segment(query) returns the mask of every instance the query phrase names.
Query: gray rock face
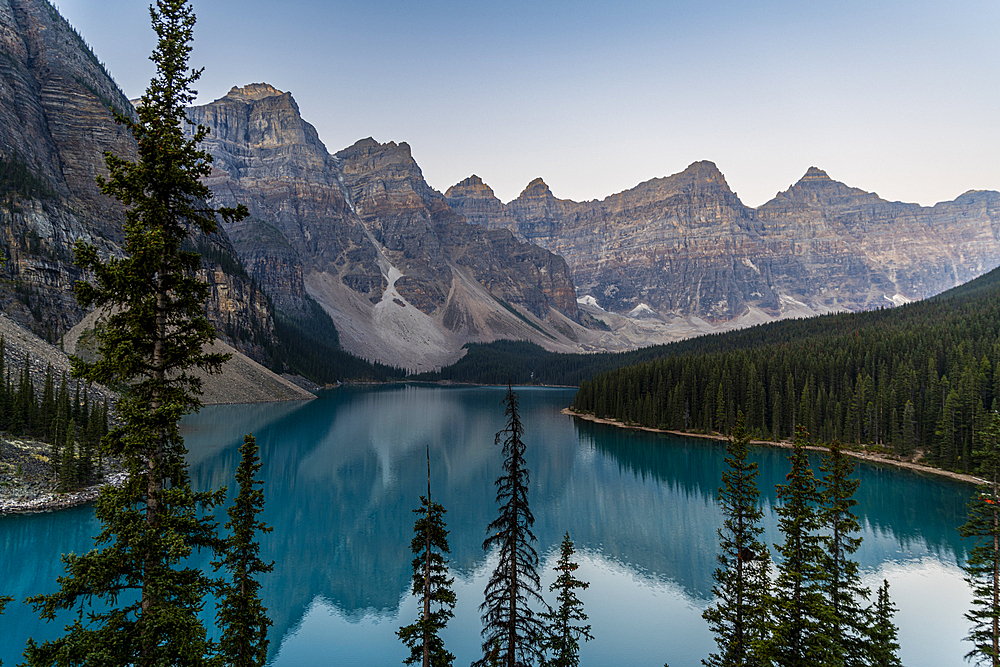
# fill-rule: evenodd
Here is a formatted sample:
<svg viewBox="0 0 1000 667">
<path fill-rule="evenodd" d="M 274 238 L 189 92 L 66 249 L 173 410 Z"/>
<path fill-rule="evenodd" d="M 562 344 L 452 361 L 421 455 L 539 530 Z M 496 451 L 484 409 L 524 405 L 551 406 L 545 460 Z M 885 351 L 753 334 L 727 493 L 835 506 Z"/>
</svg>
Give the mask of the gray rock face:
<svg viewBox="0 0 1000 667">
<path fill-rule="evenodd" d="M 0 185 L 4 206 L 0 207 L 0 250 L 7 261 L 0 269 L 0 307 L 19 324 L 53 341 L 84 316 L 72 293 L 72 284 L 83 276 L 72 263 L 72 244 L 79 239 L 94 244 L 105 257 L 122 253 L 124 211 L 117 202 L 101 195 L 94 177 L 107 174 L 103 156 L 105 151 L 134 160 L 137 150 L 129 130 L 115 122 L 112 109 L 134 118 L 134 109 L 74 29 L 44 0 L 0 0 L 0 159 L 29 175 L 34 188 L 23 188 L 23 179 L 0 176 Z M 203 275 L 213 288 L 207 312 L 223 338 L 260 360 L 264 349 L 251 339 L 268 340 L 274 326 L 265 297 L 245 278 L 221 270 L 221 262 L 235 259 L 235 252 L 226 237 L 196 240 L 216 259 L 205 259 Z M 245 339 L 230 338 L 226 331 L 243 332 Z"/>
<path fill-rule="evenodd" d="M 489 229 L 503 227 L 564 257 L 570 266 L 580 295 L 592 295 L 603 308 L 624 314 L 644 304 L 661 315 L 695 316 L 711 322 L 725 322 L 754 311 L 765 317 L 872 308 L 930 296 L 973 278 L 1000 264 L 1000 194 L 992 192 L 967 193 L 955 201 L 929 208 L 883 200 L 877 196 L 831 180 L 824 171 L 812 167 L 799 182 L 756 210 L 746 207 L 729 188 L 722 173 L 711 162 L 698 162 L 676 175 L 649 181 L 603 200 L 581 203 L 557 199 L 540 178 L 531 182 L 517 199 L 503 206 L 478 178 L 467 179 L 447 191 L 450 206 Z"/>
<path fill-rule="evenodd" d="M 234 88 L 221 100 L 189 110 L 191 120 L 212 130 L 203 147 L 214 156 L 213 171 L 208 183 L 220 203 L 247 205 L 253 219 L 227 227 L 243 262 L 287 315 L 302 307 L 307 292 L 321 303 L 337 324 L 346 348 L 359 354 L 410 367 L 429 367 L 456 357 L 463 342 L 506 336 L 525 337 L 526 333 L 504 304 L 524 309 L 543 322 L 555 312 L 571 321 L 579 319 L 573 284 L 566 263 L 551 252 L 515 239 L 509 230 L 482 230 L 453 211 L 446 198 L 427 184 L 407 145 L 365 139 L 331 156 L 319 140 L 313 127 L 303 120 L 292 96 L 263 83 Z M 406 349 L 416 339 L 428 344 L 423 353 Z M 527 326 L 527 338 L 540 334 Z"/>
</svg>

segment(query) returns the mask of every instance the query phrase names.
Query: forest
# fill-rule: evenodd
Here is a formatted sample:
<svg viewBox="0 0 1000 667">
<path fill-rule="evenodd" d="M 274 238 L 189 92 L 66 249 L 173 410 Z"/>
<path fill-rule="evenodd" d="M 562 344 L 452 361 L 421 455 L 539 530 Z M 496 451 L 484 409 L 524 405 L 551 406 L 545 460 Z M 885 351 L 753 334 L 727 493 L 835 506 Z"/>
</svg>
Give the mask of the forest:
<svg viewBox="0 0 1000 667">
<path fill-rule="evenodd" d="M 992 412 L 1000 408 L 1000 271 L 995 271 L 932 299 L 892 309 L 828 316 L 764 326 L 702 340 L 700 345 L 668 346 L 663 357 L 604 372 L 582 382 L 573 406 L 574 410 L 637 425 L 702 433 L 730 433 L 737 413 L 744 412 L 748 429 L 756 439 L 791 439 L 796 424 L 804 425 L 811 441 L 876 446 L 904 457 L 920 453 L 925 462 L 951 470 L 974 471 L 977 440 Z"/>
<path fill-rule="evenodd" d="M 91 404 L 89 394 L 82 381 L 71 381 L 63 373 L 57 385 L 51 366 L 47 368 L 41 394 L 37 392 L 28 365 L 16 372 L 16 381 L 12 378 L 11 369 L 5 367 L 4 357 L 5 339 L 0 335 L 0 431 L 37 438 L 51 444 L 51 465 L 61 491 L 68 491 L 90 484 L 101 478 L 100 463 L 100 442 L 109 429 L 109 408 L 107 400 L 100 404 Z"/>
</svg>

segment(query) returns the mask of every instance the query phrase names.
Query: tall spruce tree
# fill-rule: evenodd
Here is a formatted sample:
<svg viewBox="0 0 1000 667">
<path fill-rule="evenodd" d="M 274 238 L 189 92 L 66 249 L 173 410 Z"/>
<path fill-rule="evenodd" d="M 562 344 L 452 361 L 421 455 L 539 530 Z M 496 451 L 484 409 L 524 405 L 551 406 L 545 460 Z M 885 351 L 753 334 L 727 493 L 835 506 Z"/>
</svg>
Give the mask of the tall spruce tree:
<svg viewBox="0 0 1000 667">
<path fill-rule="evenodd" d="M 767 547 L 761 542 L 763 511 L 760 506 L 756 479 L 759 473 L 757 464 L 748 460 L 750 437 L 745 427 L 744 417 L 740 411 L 727 446 L 726 470 L 723 474 L 718 499 L 725 521 L 719 532 L 719 566 L 713 573 L 715 584 L 712 591 L 718 600 L 702 614 L 714 633 L 719 650 L 702 663 L 709 667 L 740 667 L 766 664 L 763 652 L 768 629 L 768 607 L 770 556 Z"/>
<path fill-rule="evenodd" d="M 870 613 L 870 625 L 866 645 L 867 654 L 866 661 L 862 663 L 867 667 L 903 667 L 898 652 L 900 647 L 897 639 L 898 631 L 893 618 L 896 609 L 888 594 L 889 585 L 887 580 L 883 580 L 883 584 L 878 589 L 876 595 L 876 601 Z"/>
<path fill-rule="evenodd" d="M 507 667 L 525 667 L 542 658 L 540 645 L 546 628 L 528 604 L 532 602 L 545 606 L 540 591 L 537 553 L 532 544 L 536 539 L 531 529 L 535 521 L 528 504 L 529 473 L 524 460 L 523 426 L 520 420 L 517 394 L 509 387 L 503 402 L 506 407 L 507 426 L 496 434 L 495 444 L 502 444 L 504 474 L 496 480 L 499 515 L 487 528 L 489 535 L 483 544 L 484 552 L 497 548 L 498 563 L 486 586 L 484 603 L 480 606 L 483 624 L 483 658 L 473 664 L 477 667 L 497 664 Z"/>
<path fill-rule="evenodd" d="M 576 589 L 584 590 L 589 587 L 589 583 L 580 581 L 573 573 L 580 567 L 573 559 L 575 547 L 567 531 L 560 546 L 560 556 L 554 568 L 559 574 L 549 588 L 550 592 L 557 591 L 556 607 L 539 615 L 549 624 L 542 644 L 545 655 L 540 667 L 579 667 L 579 640 L 589 641 L 593 639 L 590 625 L 581 625 L 588 618 L 583 609 L 583 604 L 576 595 Z"/>
<path fill-rule="evenodd" d="M 107 321 L 99 336 L 100 360 L 90 364 L 74 359 L 74 373 L 92 382 L 129 387 L 117 405 L 122 424 L 107 435 L 103 445 L 121 459 L 128 476 L 123 486 L 103 488 L 95 512 L 102 525 L 94 551 L 64 556 L 66 574 L 59 579 L 59 591 L 30 599 L 43 618 L 52 620 L 60 609 L 80 609 L 62 637 L 39 644 L 30 639 L 25 653 L 28 666 L 84 664 L 151 666 L 205 665 L 210 647 L 199 613 L 215 581 L 185 561 L 194 549 L 218 547 L 217 523 L 198 511 L 209 509 L 221 499 L 218 494 L 192 491 L 177 423 L 182 415 L 199 407 L 200 381 L 188 372 L 195 367 L 215 371 L 225 357 L 202 353 L 202 346 L 213 339 L 213 330 L 203 312 L 209 287 L 197 280 L 198 254 L 180 251 L 191 229 L 213 234 L 218 214 L 234 219 L 246 211 L 214 211 L 205 204 L 212 194 L 199 179 L 209 174 L 211 157 L 196 148 L 208 131 L 199 126 L 191 139 L 185 139 L 186 107 L 195 98 L 191 86 L 201 73 L 186 69 L 195 17 L 185 0 L 159 0 L 149 11 L 159 41 L 151 57 L 158 70 L 138 106 L 138 121 L 119 116 L 138 142 L 138 160 L 134 163 L 107 153 L 108 178 L 99 180 L 102 192 L 126 206 L 124 257 L 101 259 L 95 247 L 78 241 L 74 248 L 77 264 L 89 272 L 94 283 L 77 282 L 75 293 L 81 305 L 102 307 Z"/>
<path fill-rule="evenodd" d="M 0 615 L 4 612 L 7 604 L 13 600 L 13 596 L 0 596 Z M 2 661 L 0 661 L 0 666 L 2 666 Z"/>
<path fill-rule="evenodd" d="M 865 647 L 870 626 L 867 612 L 861 603 L 869 598 L 871 591 L 861 584 L 858 563 L 851 558 L 863 540 L 857 535 L 861 528 L 852 510 L 857 503 L 853 497 L 860 480 L 850 478 L 855 466 L 842 451 L 840 441 L 833 441 L 819 469 L 826 474 L 820 484 L 821 518 L 825 533 L 822 539 L 824 553 L 820 563 L 825 574 L 822 583 L 829 612 L 830 621 L 827 631 L 830 641 L 829 665 L 856 667 L 864 664 Z"/>
<path fill-rule="evenodd" d="M 440 634 L 453 614 L 456 597 L 451 587 L 455 579 L 448 576 L 447 562 L 444 555 L 450 552 L 444 520 L 445 508 L 431 499 L 429 444 L 427 454 L 428 479 L 427 484 L 427 495 L 420 498 L 421 506 L 413 510 L 418 516 L 414 526 L 414 536 L 411 542 L 411 549 L 415 556 L 412 562 L 413 572 L 412 593 L 419 600 L 420 608 L 418 619 L 414 623 L 400 628 L 396 634 L 411 652 L 403 663 L 409 665 L 420 664 L 424 667 L 450 667 L 456 657 L 446 650 Z"/>
<path fill-rule="evenodd" d="M 273 570 L 273 562 L 267 565 L 259 558 L 260 546 L 256 536 L 271 532 L 272 528 L 259 520 L 258 515 L 263 511 L 264 499 L 263 484 L 257 477 L 262 465 L 258 454 L 259 450 L 253 435 L 246 435 L 240 450 L 241 459 L 235 475 L 239 490 L 233 504 L 227 511 L 230 520 L 224 525 L 229 534 L 222 543 L 221 558 L 212 563 L 216 569 L 224 568 L 229 578 L 220 587 L 217 605 L 217 619 L 221 634 L 219 650 L 225 665 L 236 667 L 263 667 L 267 658 L 268 645 L 267 632 L 272 623 L 259 597 L 260 583 L 256 577 Z"/>
<path fill-rule="evenodd" d="M 996 667 L 1000 667 L 1000 486 L 1000 414 L 994 413 L 988 427 L 979 439 L 980 448 L 974 453 L 980 462 L 979 473 L 986 480 L 969 502 L 967 522 L 959 528 L 960 535 L 976 539 L 963 567 L 973 595 L 973 608 L 965 615 L 972 625 L 967 641 L 972 642 L 974 648 L 966 655 L 966 659 Z"/>
<path fill-rule="evenodd" d="M 819 500 L 817 483 L 809 464 L 805 448 L 808 432 L 800 425 L 796 427 L 796 436 L 790 457 L 791 469 L 787 476 L 787 484 L 777 486 L 779 527 L 785 541 L 776 547 L 780 556 L 773 588 L 772 608 L 773 620 L 767 656 L 778 667 L 815 667 L 826 664 L 830 656 L 830 637 L 825 631 L 830 622 L 829 608 L 823 593 L 824 573 L 822 569 L 823 557 L 820 534 L 820 519 L 817 507 Z"/>
</svg>

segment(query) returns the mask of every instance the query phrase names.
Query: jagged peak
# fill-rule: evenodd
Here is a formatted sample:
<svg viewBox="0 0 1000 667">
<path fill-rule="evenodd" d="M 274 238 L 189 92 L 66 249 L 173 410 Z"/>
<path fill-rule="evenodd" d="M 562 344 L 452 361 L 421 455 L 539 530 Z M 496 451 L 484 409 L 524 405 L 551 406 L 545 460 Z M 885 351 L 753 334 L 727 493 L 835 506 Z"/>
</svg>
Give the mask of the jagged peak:
<svg viewBox="0 0 1000 667">
<path fill-rule="evenodd" d="M 474 174 L 450 187 L 444 195 L 449 198 L 468 197 L 473 197 L 487 199 L 492 198 L 496 198 L 492 189 L 477 175 Z"/>
<path fill-rule="evenodd" d="M 682 173 L 693 175 L 710 180 L 724 180 L 724 176 L 715 163 L 706 160 L 697 161 L 688 166 Z"/>
<path fill-rule="evenodd" d="M 286 93 L 277 89 L 268 83 L 253 83 L 243 86 L 234 86 L 225 97 L 232 98 L 254 100 L 259 100 L 271 97 L 280 96 Z"/>
<path fill-rule="evenodd" d="M 549 187 L 540 176 L 529 182 L 518 198 L 526 197 L 553 196 Z"/>
<path fill-rule="evenodd" d="M 813 166 L 810 166 L 804 176 L 800 179 L 799 183 L 805 182 L 830 181 L 832 180 L 825 171 Z"/>
</svg>

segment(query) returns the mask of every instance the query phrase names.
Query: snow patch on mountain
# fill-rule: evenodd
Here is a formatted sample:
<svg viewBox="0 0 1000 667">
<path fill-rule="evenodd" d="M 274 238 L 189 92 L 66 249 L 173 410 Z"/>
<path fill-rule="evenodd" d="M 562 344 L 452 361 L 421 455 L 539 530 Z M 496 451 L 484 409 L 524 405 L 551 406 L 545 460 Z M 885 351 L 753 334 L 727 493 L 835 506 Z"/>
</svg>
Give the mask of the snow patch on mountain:
<svg viewBox="0 0 1000 667">
<path fill-rule="evenodd" d="M 629 317 L 636 319 L 644 319 L 659 318 L 659 314 L 647 304 L 641 303 L 629 312 Z"/>
<path fill-rule="evenodd" d="M 883 296 L 885 299 L 891 302 L 896 306 L 904 305 L 912 302 L 913 300 L 901 294 L 897 293 L 891 297 L 884 295 Z"/>
</svg>

